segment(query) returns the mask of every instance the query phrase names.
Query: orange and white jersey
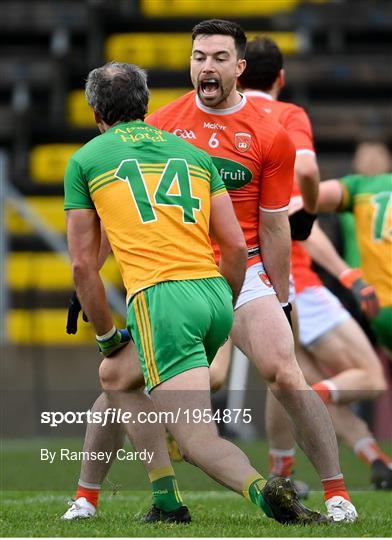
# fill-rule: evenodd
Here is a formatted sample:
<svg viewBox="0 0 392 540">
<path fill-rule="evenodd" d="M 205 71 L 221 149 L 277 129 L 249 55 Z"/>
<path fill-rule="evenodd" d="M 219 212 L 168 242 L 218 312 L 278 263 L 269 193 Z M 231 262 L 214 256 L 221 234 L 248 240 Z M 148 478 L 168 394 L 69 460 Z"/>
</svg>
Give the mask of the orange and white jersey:
<svg viewBox="0 0 392 540">
<path fill-rule="evenodd" d="M 295 146 L 296 151 L 296 155 L 307 154 L 315 156 L 312 127 L 308 116 L 304 109 L 294 104 L 275 100 L 267 93 L 257 90 L 246 90 L 245 93 L 248 99 L 282 125 L 286 130 Z M 308 287 L 323 285 L 318 276 L 312 269 L 312 262 L 310 257 L 302 246 L 300 242 L 292 241 L 291 267 L 297 294 Z M 297 182 L 294 181 L 292 196 L 301 195 Z"/>
<path fill-rule="evenodd" d="M 249 252 L 249 266 L 261 260 L 259 235 L 260 211 L 275 212 L 287 209 L 292 189 L 295 154 L 294 146 L 284 128 L 245 96 L 233 107 L 225 109 L 215 109 L 204 106 L 193 90 L 147 117 L 146 122 L 156 127 L 173 133 L 209 153 L 222 178 L 231 197 L 236 214 L 245 236 Z"/>
<path fill-rule="evenodd" d="M 283 102 L 278 100 L 274 100 L 272 96 L 264 92 L 256 90 L 245 90 L 245 94 L 248 100 L 253 101 L 257 107 L 261 108 L 264 112 L 268 114 L 285 128 L 294 144 L 297 155 L 304 154 L 315 155 L 312 127 L 308 116 L 304 109 L 292 103 Z"/>
</svg>

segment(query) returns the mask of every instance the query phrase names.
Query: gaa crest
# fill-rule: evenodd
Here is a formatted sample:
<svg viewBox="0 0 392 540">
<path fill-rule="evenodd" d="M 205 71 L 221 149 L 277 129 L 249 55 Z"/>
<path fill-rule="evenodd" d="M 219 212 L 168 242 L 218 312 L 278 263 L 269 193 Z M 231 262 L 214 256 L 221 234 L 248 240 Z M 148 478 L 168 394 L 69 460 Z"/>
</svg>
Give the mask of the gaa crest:
<svg viewBox="0 0 392 540">
<path fill-rule="evenodd" d="M 235 133 L 235 146 L 237 150 L 241 152 L 245 152 L 248 151 L 251 145 L 252 141 L 252 137 L 250 133 L 242 132 L 239 132 Z"/>
</svg>

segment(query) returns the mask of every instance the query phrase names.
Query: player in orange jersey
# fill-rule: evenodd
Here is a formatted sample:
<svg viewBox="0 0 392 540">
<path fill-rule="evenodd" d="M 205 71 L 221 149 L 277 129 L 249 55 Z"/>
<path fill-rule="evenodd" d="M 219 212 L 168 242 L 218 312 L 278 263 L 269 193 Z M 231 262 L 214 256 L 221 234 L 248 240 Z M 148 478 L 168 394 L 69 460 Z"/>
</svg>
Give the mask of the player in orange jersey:
<svg viewBox="0 0 392 540">
<path fill-rule="evenodd" d="M 187 138 L 195 145 L 209 152 L 229 191 L 238 218 L 246 238 L 249 254 L 248 269 L 243 288 L 237 302 L 232 337 L 233 342 L 253 361 L 275 396 L 283 405 L 293 421 L 297 441 L 316 467 L 323 481 L 327 509 L 335 521 L 353 521 L 358 517 L 345 488 L 338 461 L 337 447 L 330 420 L 318 397 L 307 385 L 295 359 L 292 334 L 277 300 L 285 307 L 288 301 L 290 238 L 286 204 L 291 192 L 291 180 L 294 157 L 291 143 L 285 131 L 250 99 L 236 91 L 236 81 L 244 71 L 244 34 L 235 23 L 217 20 L 202 21 L 194 28 L 192 38 L 191 77 L 195 90 L 149 116 L 147 122 Z"/>
<path fill-rule="evenodd" d="M 296 302 L 299 318 L 299 332 L 297 347 L 297 357 L 312 375 L 307 380 L 326 402 L 343 403 L 377 396 L 386 386 L 380 363 L 363 332 L 359 326 L 333 295 L 325 288 L 311 267 L 311 259 L 300 242 L 294 241 L 292 247 L 292 269 L 296 292 Z M 282 54 L 276 44 L 268 37 L 260 37 L 248 44 L 246 56 L 247 68 L 240 78 L 244 93 L 286 128 L 296 148 L 294 196 L 301 192 L 305 211 L 298 219 L 293 220 L 294 237 L 301 237 L 301 226 L 308 232 L 307 223 L 312 223 L 312 217 L 316 211 L 319 175 L 310 120 L 305 111 L 294 104 L 278 101 L 278 96 L 285 82 Z M 271 469 L 274 474 L 291 475 L 294 458 L 293 440 L 282 419 L 282 407 L 268 394 L 266 421 L 270 450 Z M 369 315 L 374 316 L 377 312 L 374 289 L 363 282 L 355 271 L 349 268 L 339 256 L 328 239 L 318 226 L 314 228 L 306 245 L 323 245 L 328 251 L 328 259 L 334 262 L 344 283 L 356 293 L 358 301 L 364 304 Z M 372 447 L 371 455 L 376 459 L 386 459 L 363 422 L 348 409 L 339 416 L 335 414 L 338 433 L 351 432 L 349 444 L 355 448 Z M 346 278 L 352 275 L 356 276 L 348 282 Z M 324 378 L 329 371 L 335 375 Z"/>
</svg>

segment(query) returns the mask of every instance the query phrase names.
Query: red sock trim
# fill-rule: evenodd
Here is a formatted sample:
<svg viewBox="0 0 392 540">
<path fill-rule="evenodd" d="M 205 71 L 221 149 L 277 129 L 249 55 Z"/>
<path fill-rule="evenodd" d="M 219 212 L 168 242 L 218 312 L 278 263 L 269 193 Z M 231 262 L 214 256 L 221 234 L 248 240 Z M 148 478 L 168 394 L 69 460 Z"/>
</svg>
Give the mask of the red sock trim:
<svg viewBox="0 0 392 540">
<path fill-rule="evenodd" d="M 97 509 L 100 492 L 100 490 L 98 489 L 91 489 L 83 487 L 82 487 L 78 485 L 76 495 L 76 499 L 80 498 L 81 497 L 85 497 L 87 501 L 91 503 Z"/>
<path fill-rule="evenodd" d="M 270 453 L 269 455 L 270 473 L 278 476 L 287 477 L 285 478 L 292 476 L 293 472 L 294 460 L 294 456 L 277 456 L 276 454 Z"/>
<path fill-rule="evenodd" d="M 379 446 L 376 441 L 369 441 L 369 443 L 362 449 L 357 452 L 358 457 L 368 465 L 370 466 L 376 458 L 382 461 L 388 466 L 392 461 L 391 457 L 384 453 Z"/>
<path fill-rule="evenodd" d="M 322 484 L 324 489 L 324 499 L 327 500 L 335 496 L 340 496 L 350 501 L 351 501 L 350 497 L 348 493 L 345 484 L 343 476 L 342 478 L 328 480 L 322 480 Z"/>
<path fill-rule="evenodd" d="M 332 402 L 331 392 L 330 388 L 325 384 L 323 382 L 319 382 L 312 385 L 312 389 L 317 393 L 324 403 L 328 404 Z"/>
</svg>

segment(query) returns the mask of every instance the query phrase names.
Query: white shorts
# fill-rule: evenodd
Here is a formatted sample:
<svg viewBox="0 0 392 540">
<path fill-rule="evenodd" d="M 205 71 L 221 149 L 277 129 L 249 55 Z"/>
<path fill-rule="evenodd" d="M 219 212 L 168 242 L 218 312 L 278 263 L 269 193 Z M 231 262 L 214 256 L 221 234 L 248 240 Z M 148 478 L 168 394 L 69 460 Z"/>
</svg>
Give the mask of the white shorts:
<svg viewBox="0 0 392 540">
<path fill-rule="evenodd" d="M 296 295 L 296 304 L 298 313 L 299 325 L 300 341 L 303 346 L 309 346 L 318 339 L 351 316 L 336 297 L 326 288 L 322 286 L 312 286 L 305 289 Z"/>
<path fill-rule="evenodd" d="M 258 262 L 247 269 L 243 285 L 234 309 L 237 309 L 246 303 L 254 299 L 270 295 L 277 295 L 272 285 L 269 280 L 262 263 Z"/>
</svg>

